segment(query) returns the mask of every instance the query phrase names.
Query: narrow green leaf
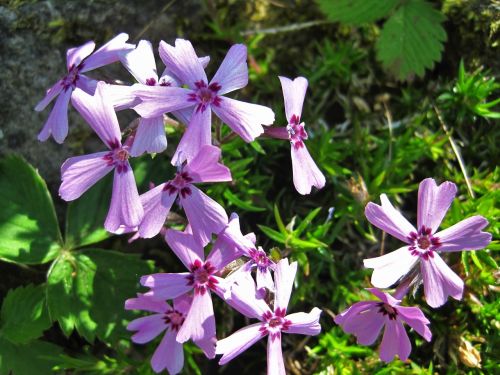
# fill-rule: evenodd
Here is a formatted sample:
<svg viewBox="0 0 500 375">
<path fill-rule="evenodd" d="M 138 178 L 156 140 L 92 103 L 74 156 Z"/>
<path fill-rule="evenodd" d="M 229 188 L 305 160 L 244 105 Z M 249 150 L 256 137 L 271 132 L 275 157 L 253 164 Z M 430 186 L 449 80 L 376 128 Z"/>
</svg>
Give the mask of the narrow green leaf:
<svg viewBox="0 0 500 375">
<path fill-rule="evenodd" d="M 318 215 L 322 208 L 323 207 L 317 207 L 317 208 L 308 213 L 308 214 L 302 221 L 295 231 L 292 233 L 297 237 L 299 237 L 302 233 L 310 224 L 314 218 Z"/>
<path fill-rule="evenodd" d="M 51 322 L 48 313 L 45 301 L 45 285 L 40 285 L 36 286 L 29 285 L 10 290 L 3 302 L 0 314 L 0 329 L 1 335 L 16 345 L 26 343 L 41 336 L 43 332 L 51 326 Z"/>
<path fill-rule="evenodd" d="M 282 234 L 286 235 L 288 232 L 284 224 L 279 212 L 278 208 L 276 204 L 274 204 L 274 215 L 278 228 Z"/>
<path fill-rule="evenodd" d="M 44 181 L 33 167 L 18 156 L 10 155 L 0 161 L 0 213 L 0 259 L 13 262 L 28 264 L 39 264 L 48 262 L 56 257 L 61 246 L 62 240 L 52 200 Z"/>
<path fill-rule="evenodd" d="M 239 198 L 228 189 L 225 189 L 223 194 L 226 199 L 231 203 L 238 207 L 247 211 L 254 212 L 258 212 L 265 211 L 265 208 L 259 207 L 252 204 L 244 201 Z"/>
<path fill-rule="evenodd" d="M 259 225 L 257 226 L 270 238 L 277 242 L 285 244 L 286 240 L 286 236 L 279 232 L 266 226 L 257 224 Z"/>
</svg>

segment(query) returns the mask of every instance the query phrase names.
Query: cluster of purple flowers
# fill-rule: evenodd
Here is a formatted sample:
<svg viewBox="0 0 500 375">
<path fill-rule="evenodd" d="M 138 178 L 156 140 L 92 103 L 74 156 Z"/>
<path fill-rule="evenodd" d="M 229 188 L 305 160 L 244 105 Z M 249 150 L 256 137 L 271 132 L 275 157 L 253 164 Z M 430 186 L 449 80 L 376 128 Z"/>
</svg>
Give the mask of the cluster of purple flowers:
<svg viewBox="0 0 500 375">
<path fill-rule="evenodd" d="M 158 53 L 165 66 L 162 76 L 158 75 L 151 43 L 144 40 L 135 45 L 127 44 L 127 34 L 120 34 L 96 51 L 93 41 L 67 51 L 67 74 L 52 87 L 35 109 L 42 110 L 57 97 L 55 104 L 39 136 L 43 142 L 51 136 L 61 144 L 68 134 L 68 108 L 69 100 L 106 146 L 106 151 L 70 158 L 61 166 L 62 182 L 58 193 L 66 201 L 75 200 L 109 172 L 114 171 L 112 197 L 104 227 L 111 233 L 135 233 L 133 238 L 150 238 L 161 233 L 169 246 L 186 268 L 186 272 L 145 275 L 139 280 L 148 291 L 126 301 L 125 308 L 148 311 L 153 314 L 130 322 L 128 329 L 135 332 L 131 339 L 137 343 L 149 342 L 164 332 L 163 338 L 150 361 L 155 372 L 179 373 L 183 366 L 183 343 L 191 339 L 210 359 L 221 353 L 220 365 L 227 363 L 262 338 L 267 336 L 268 374 L 285 374 L 281 345 L 281 333 L 312 335 L 320 334 L 320 309 L 314 307 L 310 313 L 286 313 L 298 264 L 284 259 L 274 262 L 256 242 L 254 233 L 242 235 L 238 216 L 233 213 L 229 218 L 223 207 L 200 190 L 195 184 L 232 181 L 231 171 L 220 162 L 221 150 L 212 144 L 212 112 L 248 143 L 263 134 L 290 142 L 294 185 L 299 194 L 309 194 L 313 186 L 320 189 L 325 185 L 325 178 L 311 157 L 305 145 L 308 135 L 300 118 L 308 81 L 301 76 L 293 80 L 279 76 L 284 96 L 287 125 L 283 127 L 270 127 L 274 122 L 274 112 L 267 107 L 231 99 L 225 95 L 248 84 L 247 49 L 240 44 L 231 47 L 213 78 L 209 81 L 204 70 L 210 57 L 198 57 L 190 41 L 177 39 L 174 46 L 161 41 Z M 366 211 L 368 221 L 408 244 L 402 248 L 382 257 L 365 260 L 365 267 L 374 268 L 372 283 L 379 288 L 388 288 L 400 281 L 394 296 L 374 288 L 368 290 L 382 302 L 369 301 L 357 303 L 334 319 L 347 332 L 355 334 L 360 344 L 372 344 L 385 324 L 380 355 L 383 361 L 390 361 L 397 353 L 402 360 L 409 356 L 411 345 L 403 327 L 403 320 L 428 341 L 431 337 L 429 322 L 418 308 L 399 306 L 410 286 L 423 282 L 427 303 L 433 307 L 442 305 L 449 295 L 457 299 L 461 298 L 464 284 L 439 257 L 438 252 L 484 248 L 492 236 L 481 231 L 488 223 L 483 217 L 474 216 L 438 233 L 437 229 L 456 192 L 455 184 L 447 182 L 437 187 L 433 179 L 422 181 L 419 192 L 418 229 L 413 227 L 382 195 L 382 207 L 369 202 Z M 173 178 L 139 195 L 129 159 L 147 153 L 159 153 L 168 148 L 163 119 L 167 112 L 187 126 L 171 161 L 178 170 Z M 212 292 L 245 316 L 258 321 L 221 340 L 217 340 Z M 117 61 L 121 62 L 139 83 L 129 86 L 111 84 L 91 79 L 83 73 Z M 163 228 L 168 214 L 176 200 L 184 210 L 188 223 L 184 231 Z M 137 125 L 124 140 L 115 111 L 132 109 L 140 116 Z M 248 261 L 224 278 L 226 266 L 241 256 Z M 206 246 L 211 249 L 205 257 Z"/>
</svg>

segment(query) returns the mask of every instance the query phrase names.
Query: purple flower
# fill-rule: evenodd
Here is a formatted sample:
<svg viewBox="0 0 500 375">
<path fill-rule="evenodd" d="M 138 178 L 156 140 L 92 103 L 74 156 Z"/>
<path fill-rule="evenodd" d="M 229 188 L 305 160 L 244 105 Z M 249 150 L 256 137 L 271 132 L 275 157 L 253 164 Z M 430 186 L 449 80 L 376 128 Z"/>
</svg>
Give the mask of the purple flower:
<svg viewBox="0 0 500 375">
<path fill-rule="evenodd" d="M 134 45 L 125 43 L 129 37 L 124 33 L 118 35 L 100 48 L 96 52 L 92 53 L 95 48 L 95 43 L 90 41 L 79 47 L 69 49 L 67 52 L 67 67 L 68 73 L 48 90 L 45 97 L 39 102 L 35 108 L 36 111 L 41 111 L 53 100 L 58 96 L 55 104 L 44 126 L 38 136 L 39 141 L 46 141 L 51 134 L 55 141 L 62 144 L 68 134 L 68 120 L 67 116 L 68 106 L 74 88 L 78 88 L 93 96 L 97 83 L 97 81 L 87 77 L 84 73 L 117 61 L 121 52 L 125 50 L 134 48 Z"/>
<path fill-rule="evenodd" d="M 285 370 L 281 346 L 281 332 L 285 333 L 309 335 L 316 335 L 320 333 L 321 329 L 319 322 L 321 310 L 314 307 L 310 313 L 297 313 L 286 315 L 287 308 L 297 268 L 297 263 L 288 264 L 286 257 L 277 264 L 275 274 L 275 286 L 274 309 L 270 308 L 264 300 L 256 297 L 256 287 L 252 278 L 248 276 L 240 278 L 231 288 L 231 296 L 227 301 L 231 306 L 246 316 L 260 320 L 260 323 L 252 324 L 237 331 L 230 336 L 217 342 L 216 353 L 222 355 L 219 364 L 225 364 L 243 352 L 260 339 L 268 335 L 267 356 L 267 374 L 272 375 L 285 375 Z"/>
<path fill-rule="evenodd" d="M 221 152 L 216 146 L 204 145 L 197 156 L 184 166 L 180 168 L 173 179 L 157 186 L 144 194 L 140 196 L 145 212 L 145 216 L 139 227 L 139 235 L 144 238 L 150 238 L 159 233 L 174 202 L 178 196 L 191 226 L 196 240 L 204 246 L 210 241 L 211 234 L 218 233 L 224 228 L 228 221 L 226 212 L 220 205 L 194 186 L 195 183 L 210 182 L 231 181 L 231 174 L 228 168 L 218 162 Z"/>
<path fill-rule="evenodd" d="M 308 84 L 308 80 L 303 77 L 295 78 L 293 81 L 288 78 L 279 76 L 282 87 L 285 104 L 285 109 L 288 125 L 284 128 L 270 128 L 266 129 L 266 134 L 276 138 L 286 139 L 290 141 L 291 145 L 291 154 L 293 174 L 293 179 L 296 190 L 301 194 L 305 195 L 310 193 L 313 185 L 320 190 L 325 184 L 325 178 L 310 155 L 306 147 L 304 142 L 308 137 L 304 122 L 301 122 L 302 107 Z"/>
<path fill-rule="evenodd" d="M 382 328 L 385 326 L 384 333 L 380 347 L 380 359 L 385 362 L 391 362 L 396 353 L 402 361 L 406 361 L 411 351 L 411 344 L 403 325 L 403 321 L 412 328 L 427 341 L 431 341 L 432 333 L 427 325 L 430 323 L 418 307 L 409 307 L 399 306 L 401 301 L 388 294 L 381 291 L 375 288 L 368 288 L 367 290 L 383 302 L 369 301 L 357 302 L 342 313 L 335 317 L 335 323 L 341 326 L 345 332 L 354 334 L 358 340 L 358 344 L 365 345 L 369 345 L 373 344 L 379 335 Z"/>
<path fill-rule="evenodd" d="M 158 301 L 138 293 L 137 298 L 128 299 L 125 303 L 125 309 L 130 310 L 141 310 L 154 313 L 154 314 L 136 319 L 132 321 L 128 324 L 127 329 L 131 331 L 137 331 L 132 337 L 133 342 L 141 344 L 151 341 L 163 332 L 165 332 L 163 338 L 154 353 L 151 359 L 151 365 L 154 371 L 158 373 L 166 369 L 170 375 L 181 373 L 184 363 L 183 344 L 176 341 L 176 336 L 178 332 L 183 326 L 192 303 L 192 296 L 185 294 L 174 299 L 173 304 L 173 309 L 166 301 Z M 200 342 L 200 348 L 206 345 Z"/>
<path fill-rule="evenodd" d="M 190 339 L 198 343 L 209 359 L 215 357 L 216 328 L 211 295 L 211 291 L 221 296 L 225 293 L 224 280 L 215 275 L 228 264 L 224 260 L 213 258 L 209 255 L 205 261 L 203 248 L 188 231 L 182 232 L 168 229 L 165 238 L 167 243 L 189 271 L 182 273 L 159 273 L 141 277 L 141 285 L 151 288 L 145 295 L 156 300 L 172 299 L 193 290 L 193 301 L 184 322 L 175 339 L 181 343 L 185 342 Z"/>
<path fill-rule="evenodd" d="M 432 178 L 427 178 L 421 182 L 418 193 L 417 230 L 391 204 L 385 194 L 381 195 L 381 207 L 371 202 L 366 206 L 365 215 L 372 224 L 406 243 L 407 245 L 391 253 L 379 257 L 364 260 L 365 267 L 374 269 L 371 280 L 373 285 L 380 288 L 387 288 L 408 273 L 418 262 L 423 279 L 426 301 L 432 307 L 438 307 L 444 304 L 449 296 L 458 300 L 462 298 L 463 290 L 463 282 L 446 264 L 437 252 L 442 252 L 482 249 L 491 242 L 491 234 L 480 231 L 489 224 L 483 216 L 473 216 L 437 233 L 436 232 L 455 196 L 457 190 L 456 185 L 450 182 L 445 182 L 438 186 Z"/>
<path fill-rule="evenodd" d="M 211 144 L 211 115 L 212 111 L 236 133 L 247 142 L 252 141 L 263 132 L 262 125 L 271 125 L 274 121 L 274 114 L 271 109 L 260 105 L 247 103 L 228 98 L 222 95 L 246 86 L 248 81 L 247 54 L 246 46 L 239 44 L 231 47 L 213 79 L 209 83 L 202 65 L 189 41 L 177 39 L 174 47 L 162 41 L 159 48 L 161 58 L 171 73 L 190 88 L 156 86 L 145 89 L 138 89 L 136 93 L 142 102 L 134 108 L 144 118 L 154 118 L 165 113 L 188 108 L 192 108 L 192 113 L 187 129 L 180 142 L 172 161 L 174 165 L 185 160 L 193 159 L 203 145 Z"/>
<path fill-rule="evenodd" d="M 59 191 L 61 198 L 69 202 L 78 198 L 99 180 L 114 169 L 114 177 L 111 203 L 104 226 L 109 231 L 114 233 L 123 230 L 123 227 L 136 227 L 141 222 L 144 212 L 139 197 L 132 169 L 128 161 L 129 155 L 129 148 L 127 144 L 122 145 L 120 129 L 116 115 L 111 104 L 104 99 L 103 92 L 105 84 L 99 81 L 94 96 L 92 96 L 79 89 L 75 90 L 72 99 L 73 105 L 82 116 L 89 124 L 110 150 L 102 152 L 70 158 L 65 161 L 61 167 L 62 181 Z"/>
</svg>

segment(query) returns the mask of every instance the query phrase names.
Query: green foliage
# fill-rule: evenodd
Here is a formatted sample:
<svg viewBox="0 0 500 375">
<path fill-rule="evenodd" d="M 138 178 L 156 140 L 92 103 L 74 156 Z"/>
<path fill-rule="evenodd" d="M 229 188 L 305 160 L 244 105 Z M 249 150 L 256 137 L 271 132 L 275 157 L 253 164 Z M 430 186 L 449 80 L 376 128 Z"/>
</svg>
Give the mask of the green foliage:
<svg viewBox="0 0 500 375">
<path fill-rule="evenodd" d="M 346 23 L 346 24 L 359 25 L 370 22 L 373 22 L 388 15 L 391 11 L 401 0 L 318 0 L 320 8 L 330 20 Z"/>
<path fill-rule="evenodd" d="M 36 374 L 45 375 L 53 373 L 52 368 L 54 368 L 58 361 L 58 356 L 63 350 L 59 347 L 47 342 L 36 340 L 24 345 L 16 345 L 12 343 L 0 336 L 0 375 L 31 375 Z"/>
<path fill-rule="evenodd" d="M 10 156 L 0 161 L 0 212 L 0 259 L 17 263 L 30 264 L 46 263 L 55 258 L 61 246 L 61 238 L 52 200 L 45 183 L 34 168 L 24 162 L 20 157 Z"/>
</svg>

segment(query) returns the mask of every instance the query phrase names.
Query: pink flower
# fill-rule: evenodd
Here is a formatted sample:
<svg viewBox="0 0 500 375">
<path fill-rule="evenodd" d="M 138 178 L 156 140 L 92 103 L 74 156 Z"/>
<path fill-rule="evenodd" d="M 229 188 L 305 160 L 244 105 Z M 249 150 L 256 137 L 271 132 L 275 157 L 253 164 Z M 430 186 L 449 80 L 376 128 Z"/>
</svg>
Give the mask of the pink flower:
<svg viewBox="0 0 500 375">
<path fill-rule="evenodd" d="M 391 362 L 396 354 L 404 361 L 408 358 L 411 351 L 411 344 L 402 322 L 406 323 L 428 342 L 431 340 L 432 334 L 427 325 L 430 323 L 419 308 L 415 307 L 404 307 L 399 305 L 401 301 L 375 288 L 366 289 L 383 302 L 369 301 L 365 301 L 356 303 L 345 311 L 335 317 L 335 323 L 339 324 L 345 332 L 353 334 L 357 337 L 357 342 L 362 345 L 369 345 L 373 344 L 379 335 L 382 328 L 385 326 L 384 332 L 380 348 L 380 358 L 385 362 Z"/>
<path fill-rule="evenodd" d="M 391 253 L 379 257 L 364 260 L 365 267 L 374 269 L 371 280 L 372 284 L 379 288 L 385 288 L 391 286 L 418 264 L 423 278 L 425 298 L 430 307 L 438 307 L 444 304 L 449 296 L 459 300 L 463 297 L 463 282 L 446 264 L 437 252 L 442 252 L 482 249 L 491 242 L 491 234 L 480 231 L 489 224 L 483 216 L 473 216 L 437 233 L 436 232 L 455 196 L 457 190 L 456 185 L 450 182 L 445 182 L 438 186 L 432 178 L 427 178 L 421 182 L 418 193 L 417 230 L 392 206 L 385 194 L 381 195 L 381 207 L 371 202 L 366 206 L 365 215 L 372 224 L 406 243 L 407 245 Z"/>
<path fill-rule="evenodd" d="M 313 185 L 320 190 L 325 184 L 325 178 L 310 155 L 306 147 L 304 142 L 308 137 L 304 122 L 301 122 L 302 107 L 308 84 L 308 80 L 303 77 L 295 78 L 293 81 L 285 77 L 279 77 L 282 87 L 285 104 L 285 109 L 288 125 L 284 128 L 270 128 L 266 129 L 266 133 L 272 137 L 290 140 L 291 146 L 291 154 L 293 174 L 293 179 L 296 190 L 301 194 L 305 195 L 310 193 Z"/>
<path fill-rule="evenodd" d="M 99 81 L 93 97 L 80 89 L 76 89 L 72 98 L 73 105 L 82 116 L 89 124 L 110 150 L 102 152 L 70 158 L 65 161 L 61 167 L 62 181 L 59 191 L 61 198 L 69 202 L 78 198 L 99 180 L 114 169 L 114 177 L 111 203 L 104 226 L 109 231 L 113 233 L 123 231 L 123 227 L 136 227 L 142 220 L 144 213 L 139 197 L 132 169 L 128 161 L 129 155 L 129 146 L 121 143 L 121 133 L 116 115 L 111 104 L 104 99 L 103 92 L 105 83 Z"/>
<path fill-rule="evenodd" d="M 127 34 L 121 33 L 100 48 L 96 52 L 92 53 L 95 47 L 95 43 L 90 41 L 79 47 L 74 48 L 67 50 L 67 67 L 68 73 L 48 90 L 44 98 L 39 102 L 35 108 L 36 111 L 41 111 L 53 100 L 58 96 L 55 104 L 44 126 L 38 136 L 39 141 L 45 141 L 52 135 L 55 141 L 62 144 L 68 133 L 68 120 L 67 116 L 68 106 L 74 88 L 78 88 L 93 96 L 97 83 L 97 81 L 87 77 L 83 73 L 93 70 L 116 61 L 119 59 L 119 55 L 122 51 L 134 48 L 134 45 L 125 43 L 128 38 Z"/>
<path fill-rule="evenodd" d="M 260 105 L 247 103 L 228 98 L 222 95 L 246 86 L 248 81 L 247 54 L 246 46 L 239 44 L 231 47 L 213 79 L 209 83 L 203 67 L 190 42 L 182 39 L 177 39 L 174 47 L 162 41 L 160 45 L 160 56 L 170 72 L 190 88 L 170 87 L 152 87 L 136 91 L 137 96 L 143 101 L 134 108 L 142 117 L 153 118 L 169 112 L 190 108 L 192 113 L 187 129 L 180 142 L 172 161 L 174 165 L 185 160 L 189 161 L 195 157 L 202 146 L 211 144 L 211 115 L 212 111 L 237 134 L 247 142 L 252 141 L 264 131 L 262 125 L 271 125 L 274 121 L 274 114 L 271 109 Z"/>
<path fill-rule="evenodd" d="M 260 320 L 260 323 L 252 324 L 237 331 L 230 336 L 217 342 L 216 353 L 222 355 L 219 364 L 225 364 L 243 352 L 263 337 L 268 336 L 267 355 L 267 374 L 272 375 L 286 375 L 281 346 L 281 333 L 309 335 L 316 335 L 320 333 L 321 329 L 319 322 L 321 310 L 314 307 L 310 313 L 297 313 L 286 315 L 287 308 L 297 268 L 296 262 L 289 265 L 287 259 L 283 259 L 276 265 L 275 280 L 274 310 L 270 308 L 264 300 L 256 297 L 256 288 L 253 279 L 248 276 L 240 278 L 231 288 L 231 296 L 227 301 L 231 306 L 246 316 Z"/>
<path fill-rule="evenodd" d="M 180 296 L 174 299 L 173 304 L 173 309 L 166 301 L 158 301 L 138 293 L 137 298 L 128 299 L 125 303 L 125 309 L 130 310 L 141 310 L 154 313 L 154 314 L 136 319 L 130 322 L 127 327 L 128 330 L 137 332 L 131 337 L 133 342 L 141 344 L 151 341 L 163 332 L 165 332 L 163 338 L 154 353 L 151 359 L 151 365 L 154 371 L 158 373 L 166 369 L 170 375 L 181 373 L 184 363 L 183 344 L 176 341 L 176 336 L 178 332 L 183 326 L 192 303 L 192 297 L 186 294 Z M 200 347 L 204 347 L 205 343 L 197 343 Z"/>
<path fill-rule="evenodd" d="M 145 216 L 139 227 L 139 235 L 144 238 L 150 238 L 156 235 L 161 230 L 172 205 L 178 196 L 191 226 L 196 240 L 203 246 L 209 242 L 211 234 L 220 232 L 226 225 L 228 221 L 226 212 L 220 205 L 194 186 L 194 183 L 231 181 L 231 174 L 228 168 L 218 162 L 221 152 L 216 146 L 204 145 L 197 156 L 180 169 L 173 179 L 157 186 L 140 196 L 145 212 Z"/>
<path fill-rule="evenodd" d="M 224 280 L 215 275 L 228 264 L 223 260 L 209 255 L 205 261 L 203 249 L 187 229 L 186 233 L 168 229 L 165 238 L 168 244 L 184 265 L 190 271 L 182 273 L 159 273 L 141 277 L 141 285 L 151 288 L 145 295 L 155 300 L 172 299 L 193 290 L 193 301 L 184 322 L 175 339 L 181 343 L 185 342 L 190 339 L 198 343 L 209 359 L 215 357 L 216 328 L 211 295 L 211 291 L 221 296 L 225 293 Z"/>
</svg>

